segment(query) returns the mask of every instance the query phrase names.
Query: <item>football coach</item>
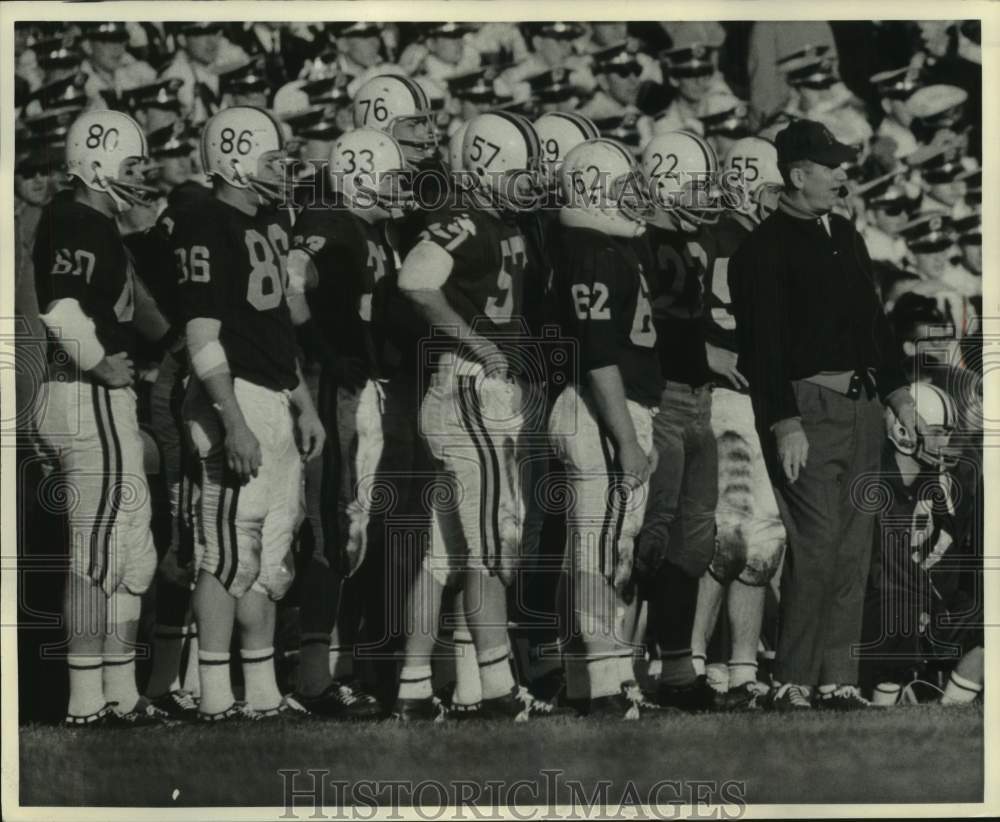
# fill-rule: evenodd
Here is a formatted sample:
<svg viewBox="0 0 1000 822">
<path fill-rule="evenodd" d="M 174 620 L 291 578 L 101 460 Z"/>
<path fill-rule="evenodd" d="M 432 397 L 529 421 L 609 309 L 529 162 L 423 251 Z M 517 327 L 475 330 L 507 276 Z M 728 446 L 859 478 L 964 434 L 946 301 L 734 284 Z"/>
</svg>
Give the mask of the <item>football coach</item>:
<svg viewBox="0 0 1000 822">
<path fill-rule="evenodd" d="M 874 514 L 864 509 L 865 490 L 876 478 L 884 436 L 884 403 L 890 405 L 915 442 L 918 418 L 874 284 L 873 267 L 863 240 L 849 220 L 831 211 L 847 178 L 842 166 L 855 158 L 855 150 L 838 142 L 823 124 L 807 120 L 796 120 L 776 135 L 778 163 L 785 187 L 776 210 L 746 239 L 730 262 L 729 281 L 737 323 L 740 371 L 747 377 L 762 448 L 789 541 L 781 582 L 780 630 L 770 702 L 776 710 L 861 708 L 867 705 L 856 686 L 858 665 L 851 648 L 860 642 L 863 601 L 873 537 Z"/>
</svg>

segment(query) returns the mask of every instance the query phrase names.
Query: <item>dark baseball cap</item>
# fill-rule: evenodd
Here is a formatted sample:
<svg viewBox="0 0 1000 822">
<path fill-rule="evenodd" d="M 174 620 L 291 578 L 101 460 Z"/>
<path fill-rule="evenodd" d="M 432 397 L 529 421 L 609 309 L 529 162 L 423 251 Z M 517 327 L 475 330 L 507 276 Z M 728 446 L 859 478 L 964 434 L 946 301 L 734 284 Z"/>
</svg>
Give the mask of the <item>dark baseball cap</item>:
<svg viewBox="0 0 1000 822">
<path fill-rule="evenodd" d="M 854 148 L 839 142 L 823 124 L 806 119 L 798 119 L 776 134 L 775 139 L 779 163 L 786 164 L 804 160 L 808 160 L 831 168 L 855 160 L 857 152 Z"/>
</svg>

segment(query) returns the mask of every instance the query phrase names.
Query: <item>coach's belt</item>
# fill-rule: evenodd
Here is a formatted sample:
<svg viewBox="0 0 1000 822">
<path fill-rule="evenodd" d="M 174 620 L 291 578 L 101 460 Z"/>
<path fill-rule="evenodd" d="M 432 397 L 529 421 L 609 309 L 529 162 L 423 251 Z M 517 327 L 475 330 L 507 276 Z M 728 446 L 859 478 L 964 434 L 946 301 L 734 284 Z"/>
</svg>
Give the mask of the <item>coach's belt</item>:
<svg viewBox="0 0 1000 822">
<path fill-rule="evenodd" d="M 874 369 L 859 370 L 852 371 L 824 371 L 802 378 L 805 380 L 844 395 L 852 399 L 858 399 L 863 389 L 870 400 L 875 396 L 876 388 Z"/>
</svg>

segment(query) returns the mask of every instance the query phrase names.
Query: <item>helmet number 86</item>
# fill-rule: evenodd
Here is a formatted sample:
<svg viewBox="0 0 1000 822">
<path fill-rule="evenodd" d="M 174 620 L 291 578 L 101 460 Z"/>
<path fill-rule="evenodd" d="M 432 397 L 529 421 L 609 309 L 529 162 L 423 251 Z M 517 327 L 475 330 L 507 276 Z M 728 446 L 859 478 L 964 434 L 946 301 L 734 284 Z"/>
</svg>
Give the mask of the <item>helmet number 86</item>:
<svg viewBox="0 0 1000 822">
<path fill-rule="evenodd" d="M 248 129 L 241 130 L 238 135 L 233 128 L 228 127 L 221 130 L 219 148 L 223 153 L 232 154 L 234 151 L 241 156 L 245 156 L 249 154 L 253 147 L 252 138 L 252 131 Z"/>
</svg>

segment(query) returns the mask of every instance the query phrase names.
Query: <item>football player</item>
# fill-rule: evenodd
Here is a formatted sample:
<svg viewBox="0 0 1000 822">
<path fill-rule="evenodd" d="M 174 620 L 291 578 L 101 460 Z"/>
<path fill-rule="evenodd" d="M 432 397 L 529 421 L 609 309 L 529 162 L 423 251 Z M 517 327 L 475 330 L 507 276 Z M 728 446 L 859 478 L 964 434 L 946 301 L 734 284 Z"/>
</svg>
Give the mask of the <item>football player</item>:
<svg viewBox="0 0 1000 822">
<path fill-rule="evenodd" d="M 410 78 L 391 74 L 383 74 L 372 78 L 358 89 L 353 99 L 353 116 L 355 128 L 373 128 L 390 134 L 403 149 L 408 163 L 415 168 L 439 168 L 437 127 L 429 99 L 421 86 Z"/>
<path fill-rule="evenodd" d="M 573 490 L 569 503 L 563 589 L 565 597 L 567 699 L 582 702 L 588 715 L 636 719 L 647 705 L 635 680 L 631 634 L 635 602 L 627 597 L 631 585 L 634 539 L 642 522 L 650 474 L 657 462 L 653 442 L 653 418 L 663 386 L 656 354 L 656 333 L 643 261 L 632 239 L 644 232 L 649 198 L 636 176 L 633 157 L 627 149 L 608 139 L 592 139 L 578 145 L 567 153 L 561 171 L 568 205 L 561 209 L 555 290 L 560 302 L 564 327 L 577 345 L 579 381 L 565 388 L 556 400 L 549 419 L 550 436 L 567 471 Z"/>
<path fill-rule="evenodd" d="M 478 180 L 470 205 L 458 205 L 430 215 L 426 231 L 404 260 L 398 284 L 440 336 L 433 351 L 434 369 L 421 409 L 421 431 L 440 468 L 440 480 L 447 493 L 434 495 L 431 546 L 407 604 L 407 645 L 394 714 L 399 719 L 432 718 L 439 713 L 432 695 L 431 657 L 437 632 L 442 589 L 449 581 L 463 586 L 466 615 L 480 669 L 482 696 L 480 716 L 526 720 L 543 706 L 514 684 L 507 637 L 506 587 L 513 580 L 523 514 L 519 475 L 526 385 L 516 366 L 517 343 L 523 337 L 522 298 L 526 277 L 535 267 L 524 236 L 509 216 L 536 205 L 541 189 L 540 144 L 529 121 L 507 112 L 481 114 L 469 123 L 463 143 L 463 164 Z"/>
<path fill-rule="evenodd" d="M 636 549 L 636 568 L 642 591 L 650 606 L 649 622 L 660 660 L 658 701 L 662 704 L 689 710 L 706 710 L 714 705 L 714 693 L 692 661 L 691 640 L 699 581 L 711 562 L 715 545 L 715 516 L 718 494 L 717 444 L 711 425 L 713 371 L 736 382 L 730 357 L 715 357 L 705 341 L 705 284 L 710 266 L 710 237 L 703 228 L 714 223 L 725 209 L 718 190 L 718 160 L 705 139 L 689 132 L 673 132 L 653 137 L 642 153 L 642 169 L 654 195 L 655 212 L 643 239 L 648 243 L 652 266 L 649 277 L 662 374 L 667 381 L 654 422 L 654 439 L 660 459 L 650 485 L 650 499 Z"/>
<path fill-rule="evenodd" d="M 723 161 L 723 173 L 734 174 L 738 198 L 712 229 L 715 256 L 706 290 L 709 310 L 706 338 L 710 361 L 725 364 L 717 378 L 712 400 L 711 422 L 718 449 L 719 473 L 715 552 L 707 572 L 700 579 L 692 642 L 693 659 L 705 661 L 707 649 L 716 625 L 723 598 L 727 600 L 731 647 L 727 665 L 707 667 L 709 684 L 726 695 L 721 704 L 730 709 L 756 709 L 768 689 L 757 681 L 757 649 L 763 621 L 766 590 L 781 562 L 786 536 L 762 455 L 745 379 L 736 366 L 737 354 L 728 262 L 741 243 L 776 206 L 782 184 L 775 145 L 758 137 L 746 137 L 735 142 Z"/>
<path fill-rule="evenodd" d="M 320 476 L 311 483 L 309 512 L 317 542 L 313 574 L 318 590 L 305 594 L 299 698 L 314 713 L 359 719 L 376 717 L 382 711 L 376 699 L 362 689 L 355 677 L 353 651 L 363 617 L 372 648 L 385 644 L 389 607 L 385 530 L 381 515 L 371 522 L 371 511 L 383 485 L 390 484 L 398 501 L 409 495 L 408 472 L 412 470 L 417 406 L 415 389 L 400 393 L 397 382 L 388 379 L 397 363 L 386 362 L 384 332 L 379 316 L 386 279 L 394 276 L 399 266 L 398 253 L 389 240 L 387 222 L 410 208 L 411 202 L 403 177 L 407 164 L 402 148 L 388 133 L 361 127 L 338 138 L 331 149 L 328 166 L 337 203 L 307 208 L 298 220 L 289 265 L 292 295 L 308 289 L 308 304 L 292 299 L 293 315 L 323 366 L 318 388 L 320 411 L 327 430 L 337 433 L 328 440 Z M 332 679 L 328 656 L 332 625 L 339 631 Z M 337 614 L 337 589 L 342 582 L 343 597 Z M 324 595 L 322 578 L 331 577 L 325 584 L 335 592 Z"/>
<path fill-rule="evenodd" d="M 144 180 L 149 169 L 146 139 L 136 122 L 120 112 L 97 110 L 80 115 L 68 129 L 65 160 L 72 183 L 72 195 L 57 197 L 43 213 L 37 231 L 33 257 L 41 319 L 58 345 L 50 347 L 50 380 L 38 431 L 45 444 L 58 454 L 67 494 L 75 502 L 68 514 L 71 545 L 65 603 L 70 690 L 66 725 L 74 726 L 159 724 L 167 716 L 139 697 L 135 678 L 135 651 L 142 595 L 152 580 L 157 558 L 150 529 L 149 493 L 144 473 L 142 440 L 137 418 L 132 359 L 137 332 L 152 341 L 170 344 L 169 327 L 135 273 L 133 262 L 119 234 L 115 218 L 135 204 L 149 204 L 156 193 Z"/>
<path fill-rule="evenodd" d="M 296 342 L 286 298 L 286 258 L 290 242 L 286 210 L 272 207 L 287 198 L 289 177 L 281 127 L 268 113 L 247 106 L 221 110 L 206 123 L 201 140 L 201 163 L 213 182 L 213 196 L 193 201 L 177 212 L 172 241 L 181 287 L 181 310 L 186 322 L 186 342 L 193 375 L 183 407 L 184 420 L 202 467 L 200 516 L 205 547 L 199 560 L 194 605 L 200 645 L 198 655 L 201 689 L 199 718 L 208 722 L 274 716 L 305 710 L 295 700 L 278 692 L 274 666 L 275 603 L 288 591 L 294 573 L 286 558 L 301 515 L 302 462 L 321 453 L 325 434 L 296 361 Z M 234 620 L 239 624 L 246 701 L 236 703 L 230 684 L 229 662 Z"/>
</svg>

